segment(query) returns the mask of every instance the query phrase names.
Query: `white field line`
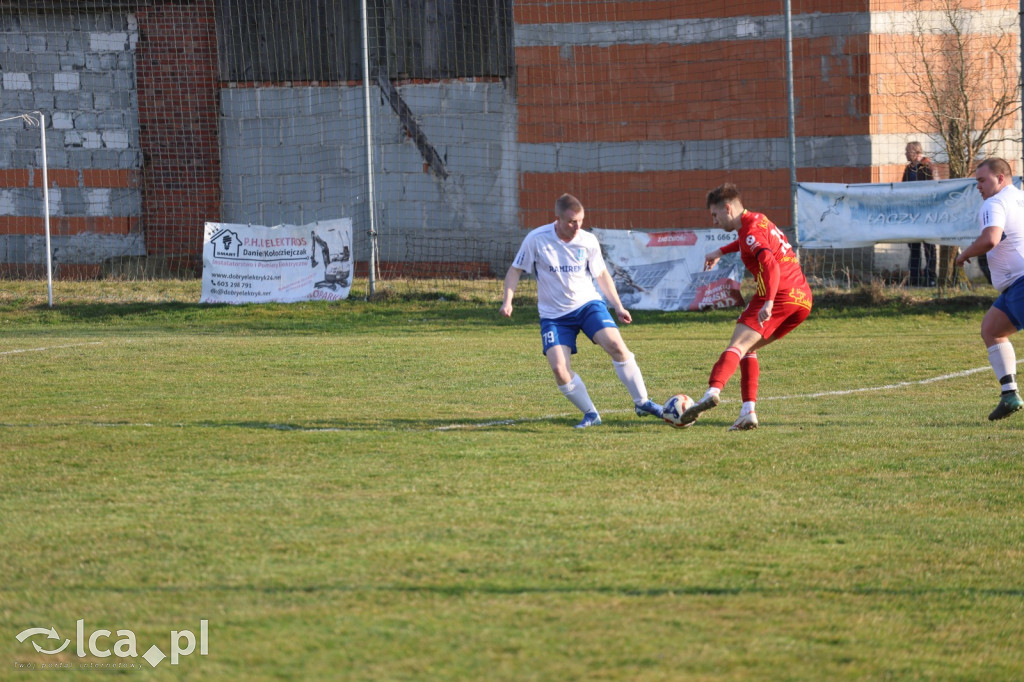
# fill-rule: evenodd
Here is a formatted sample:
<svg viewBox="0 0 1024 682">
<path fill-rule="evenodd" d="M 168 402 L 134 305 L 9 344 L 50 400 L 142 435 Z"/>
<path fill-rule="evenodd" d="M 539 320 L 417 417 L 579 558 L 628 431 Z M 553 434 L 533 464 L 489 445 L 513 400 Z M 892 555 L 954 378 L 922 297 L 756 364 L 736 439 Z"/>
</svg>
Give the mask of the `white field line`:
<svg viewBox="0 0 1024 682">
<path fill-rule="evenodd" d="M 782 396 L 772 396 L 758 399 L 760 401 L 809 399 L 832 396 L 840 396 L 897 389 L 926 384 L 969 376 L 980 372 L 991 371 L 991 367 L 984 366 L 915 381 L 907 381 L 879 386 L 848 389 Z M 515 420 L 510 419 L 487 422 L 476 424 L 454 424 L 435 428 L 434 431 L 442 431 L 462 429 L 488 428 L 493 426 L 512 425 L 522 423 L 541 422 L 559 418 L 570 418 L 577 413 L 565 413 L 557 415 L 549 415 L 541 417 Z M 631 412 L 633 410 L 608 410 L 605 414 L 614 414 Z M 736 400 L 722 400 L 723 405 Z M 1019 366 L 1024 359 L 1016 361 Z"/>
<path fill-rule="evenodd" d="M 810 399 L 833 396 L 841 396 L 898 389 L 966 377 L 980 372 L 991 371 L 990 366 L 984 366 L 915 381 L 907 381 L 871 387 L 866 387 L 781 396 L 771 396 L 759 399 L 761 401 Z M 546 422 L 555 419 L 566 419 L 577 415 L 577 413 L 561 413 L 532 418 L 496 420 L 471 424 L 459 423 L 436 427 L 431 431 L 443 431 L 477 429 L 528 423 Z M 317 432 L 340 432 L 354 430 L 349 428 L 329 427 L 305 427 L 283 424 L 265 424 L 263 428 L 282 431 Z M 101 341 L 42 348 L 17 350 L 0 352 L 0 355 L 41 351 L 90 345 L 102 345 Z M 146 423 L 114 422 L 116 423 L 96 423 L 91 426 L 104 428 L 131 427 L 156 427 L 158 424 Z M 40 424 L 0 424 L 0 427 L 31 426 L 45 426 Z M 617 414 L 633 412 L 632 410 L 607 410 L 604 414 Z M 177 423 L 163 426 L 184 428 L 190 425 Z M 736 401 L 727 399 L 721 402 L 725 404 Z M 1016 361 L 1018 365 L 1024 363 L 1024 359 Z"/>
<path fill-rule="evenodd" d="M 874 387 L 868 387 L 786 396 L 778 396 L 763 398 L 759 400 L 786 400 L 848 395 L 858 393 L 889 390 L 918 385 L 924 385 L 941 381 L 969 376 L 980 372 L 991 371 L 991 367 L 985 366 L 916 381 L 908 381 Z M 1017 363 L 1024 362 L 1024 358 Z"/>
<path fill-rule="evenodd" d="M 84 343 L 79 343 L 37 348 L 19 349 L 4 351 L 0 351 L 0 356 L 34 352 L 43 352 L 53 350 L 94 345 L 103 345 L 104 342 L 82 342 Z"/>
</svg>

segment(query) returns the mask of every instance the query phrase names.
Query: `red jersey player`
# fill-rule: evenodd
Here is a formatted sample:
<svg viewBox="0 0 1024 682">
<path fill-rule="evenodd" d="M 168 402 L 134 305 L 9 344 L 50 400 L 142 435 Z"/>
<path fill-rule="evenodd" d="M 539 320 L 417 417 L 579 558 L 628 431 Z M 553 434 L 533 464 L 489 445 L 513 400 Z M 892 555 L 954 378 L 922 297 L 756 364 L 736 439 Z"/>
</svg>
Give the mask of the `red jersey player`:
<svg viewBox="0 0 1024 682">
<path fill-rule="evenodd" d="M 795 253 L 783 234 L 765 215 L 744 210 L 738 189 L 732 183 L 726 183 L 708 193 L 707 203 L 714 225 L 726 231 L 738 231 L 738 240 L 705 255 L 705 270 L 713 268 L 724 254 L 739 251 L 744 264 L 756 279 L 756 292 L 737 322 L 729 347 L 723 352 L 711 371 L 708 390 L 703 398 L 683 413 L 681 423 L 692 423 L 700 413 L 716 406 L 720 401 L 719 394 L 739 366 L 741 373 L 741 392 L 743 403 L 740 416 L 729 430 L 757 429 L 758 423 L 755 408 L 759 371 L 756 350 L 785 336 L 805 320 L 812 309 L 812 295 Z"/>
</svg>

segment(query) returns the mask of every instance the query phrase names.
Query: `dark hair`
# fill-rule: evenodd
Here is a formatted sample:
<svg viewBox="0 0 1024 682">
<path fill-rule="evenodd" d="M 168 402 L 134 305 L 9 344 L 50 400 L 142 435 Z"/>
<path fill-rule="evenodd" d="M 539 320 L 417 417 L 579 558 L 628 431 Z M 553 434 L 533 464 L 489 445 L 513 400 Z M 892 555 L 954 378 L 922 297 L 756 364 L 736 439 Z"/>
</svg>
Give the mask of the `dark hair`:
<svg viewBox="0 0 1024 682">
<path fill-rule="evenodd" d="M 556 200 L 555 209 L 555 214 L 560 218 L 565 211 L 570 210 L 576 213 L 584 209 L 581 203 L 577 198 L 570 194 L 566 193 L 561 196 Z"/>
<path fill-rule="evenodd" d="M 735 200 L 741 202 L 741 196 L 737 187 L 731 183 L 725 183 L 710 191 L 707 196 L 707 209 L 718 204 Z"/>
<path fill-rule="evenodd" d="M 998 175 L 1001 174 L 1008 177 L 1012 174 L 1011 169 L 1007 161 L 999 157 L 991 157 L 982 161 L 978 166 L 978 168 L 987 167 L 991 173 Z"/>
</svg>

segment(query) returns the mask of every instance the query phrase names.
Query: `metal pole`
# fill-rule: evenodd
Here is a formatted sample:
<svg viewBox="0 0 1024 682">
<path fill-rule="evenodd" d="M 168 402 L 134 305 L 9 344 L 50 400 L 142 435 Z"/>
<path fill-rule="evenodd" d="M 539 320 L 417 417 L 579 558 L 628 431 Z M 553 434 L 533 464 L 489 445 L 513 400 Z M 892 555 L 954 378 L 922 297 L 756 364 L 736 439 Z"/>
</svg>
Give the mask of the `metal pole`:
<svg viewBox="0 0 1024 682">
<path fill-rule="evenodd" d="M 367 0 L 361 0 L 362 14 L 363 52 L 363 72 L 365 116 L 366 158 L 369 219 L 370 254 L 368 272 L 368 291 L 371 296 L 375 293 L 375 289 L 377 250 L 377 234 L 375 216 L 375 204 L 372 135 L 369 50 L 369 36 Z"/>
<path fill-rule="evenodd" d="M 786 84 L 788 104 L 788 132 L 791 204 L 792 226 L 795 246 L 799 248 L 799 233 L 797 215 L 797 166 L 795 110 L 792 26 L 792 15 L 791 0 L 785 0 L 785 32 L 786 54 Z"/>
<path fill-rule="evenodd" d="M 50 213 L 49 206 L 47 151 L 45 133 L 46 128 L 45 115 L 41 112 L 33 112 L 39 116 L 41 135 L 42 167 L 42 178 L 43 184 L 45 241 L 48 297 L 48 307 L 53 308 L 53 291 L 51 245 Z"/>
</svg>

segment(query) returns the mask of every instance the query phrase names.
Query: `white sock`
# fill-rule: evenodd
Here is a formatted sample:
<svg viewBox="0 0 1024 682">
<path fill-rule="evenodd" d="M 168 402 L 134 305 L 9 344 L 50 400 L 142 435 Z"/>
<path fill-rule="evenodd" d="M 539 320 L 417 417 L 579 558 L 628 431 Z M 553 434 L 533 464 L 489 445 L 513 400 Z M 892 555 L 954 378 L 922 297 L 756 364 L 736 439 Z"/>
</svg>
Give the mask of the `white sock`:
<svg viewBox="0 0 1024 682">
<path fill-rule="evenodd" d="M 591 412 L 596 412 L 596 408 L 593 403 L 583 382 L 578 375 L 574 373 L 569 383 L 558 387 L 561 393 L 580 410 L 584 413 Z"/>
<path fill-rule="evenodd" d="M 1015 380 L 1016 362 L 1014 347 L 1008 342 L 1002 342 L 987 348 L 989 361 L 1003 392 L 1017 390 L 1017 385 Z"/>
<path fill-rule="evenodd" d="M 755 401 L 744 401 L 742 404 L 740 415 L 741 417 L 755 412 Z"/>
<path fill-rule="evenodd" d="M 716 397 L 720 395 L 721 389 L 716 387 L 709 387 L 705 394 L 701 400 L 714 396 Z"/>
<path fill-rule="evenodd" d="M 643 377 L 639 367 L 635 360 L 635 355 L 631 354 L 627 361 L 619 362 L 613 361 L 614 368 L 620 380 L 626 387 L 633 401 L 636 405 L 640 405 L 648 400 L 648 395 Z"/>
</svg>

